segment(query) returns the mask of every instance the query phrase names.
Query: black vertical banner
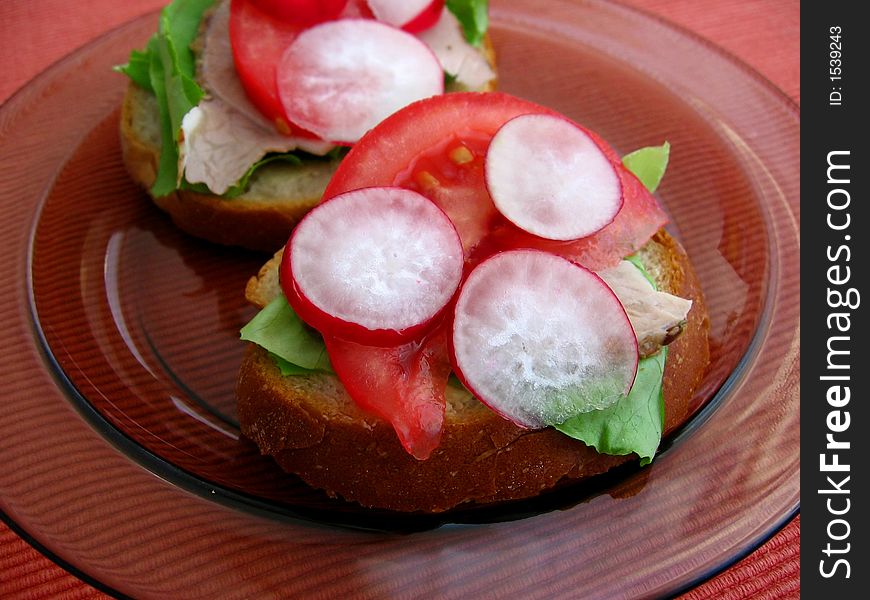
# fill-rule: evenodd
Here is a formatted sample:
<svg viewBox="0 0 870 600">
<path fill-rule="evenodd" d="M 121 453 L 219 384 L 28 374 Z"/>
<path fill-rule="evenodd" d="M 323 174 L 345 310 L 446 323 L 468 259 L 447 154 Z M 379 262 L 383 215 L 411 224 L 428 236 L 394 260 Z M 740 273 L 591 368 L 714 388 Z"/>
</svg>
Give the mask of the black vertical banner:
<svg viewBox="0 0 870 600">
<path fill-rule="evenodd" d="M 867 527 L 868 501 L 866 490 L 870 488 L 870 417 L 867 409 L 870 398 L 870 338 L 867 334 L 867 315 L 870 310 L 870 289 L 866 287 L 870 230 L 868 183 L 870 176 L 868 141 L 870 102 L 866 82 L 870 61 L 870 30 L 861 15 L 865 4 L 841 1 L 803 3 L 801 19 L 801 113 L 802 251 L 801 288 L 802 292 L 801 495 L 801 587 L 807 598 L 865 598 L 870 591 L 870 532 Z"/>
</svg>

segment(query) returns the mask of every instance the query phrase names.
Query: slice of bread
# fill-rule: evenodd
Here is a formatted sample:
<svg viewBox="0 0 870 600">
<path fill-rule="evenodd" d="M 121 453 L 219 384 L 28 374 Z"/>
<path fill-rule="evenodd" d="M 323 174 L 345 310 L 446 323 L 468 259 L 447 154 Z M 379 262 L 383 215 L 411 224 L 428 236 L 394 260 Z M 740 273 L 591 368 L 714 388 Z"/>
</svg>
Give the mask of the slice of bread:
<svg viewBox="0 0 870 600">
<path fill-rule="evenodd" d="M 178 190 L 165 196 L 153 198 L 158 207 L 168 213 L 179 228 L 195 236 L 222 244 L 272 252 L 286 242 L 292 228 L 305 213 L 318 203 L 325 187 L 340 162 L 336 159 L 307 161 L 298 166 L 278 161 L 261 167 L 251 178 L 249 188 L 240 196 L 230 199 L 188 190 Z M 123 104 L 121 118 L 121 145 L 124 162 L 133 180 L 149 190 L 155 181 L 161 146 L 157 102 L 153 94 L 130 82 Z"/>
<path fill-rule="evenodd" d="M 156 205 L 169 214 L 176 226 L 190 234 L 216 243 L 272 252 L 285 244 L 292 228 L 306 212 L 316 206 L 340 159 L 311 159 L 298 166 L 275 161 L 258 169 L 251 178 L 248 189 L 241 195 L 232 199 L 186 190 L 178 190 L 166 196 L 153 198 Z M 149 190 L 155 181 L 161 146 L 158 106 L 154 95 L 131 82 L 128 86 L 121 110 L 120 138 L 124 162 L 133 180 Z M 495 55 L 490 39 L 486 35 L 482 49 L 489 63 L 495 70 Z M 495 78 L 479 91 L 493 91 L 496 86 Z M 448 87 L 448 91 L 468 91 L 455 83 Z"/>
<path fill-rule="evenodd" d="M 466 502 L 486 503 L 531 497 L 566 481 L 585 478 L 608 470 L 634 457 L 605 455 L 550 428 L 538 431 L 523 430 L 492 412 L 464 390 L 448 386 L 446 415 L 441 443 L 428 460 L 418 461 L 405 452 L 389 424 L 357 407 L 335 376 L 325 374 L 283 377 L 267 353 L 251 343 L 242 362 L 237 388 L 238 414 L 243 434 L 255 442 L 263 454 L 271 455 L 284 470 L 298 475 L 310 485 L 364 506 L 403 511 L 440 512 Z M 664 378 L 667 432 L 684 422 L 694 392 L 703 376 L 709 360 L 708 333 L 709 325 L 700 285 L 683 248 L 662 230 L 640 252 L 661 290 L 694 300 L 685 331 L 670 347 Z M 245 296 L 254 304 L 262 307 L 280 292 L 277 273 L 280 252 L 248 283 Z"/>
</svg>

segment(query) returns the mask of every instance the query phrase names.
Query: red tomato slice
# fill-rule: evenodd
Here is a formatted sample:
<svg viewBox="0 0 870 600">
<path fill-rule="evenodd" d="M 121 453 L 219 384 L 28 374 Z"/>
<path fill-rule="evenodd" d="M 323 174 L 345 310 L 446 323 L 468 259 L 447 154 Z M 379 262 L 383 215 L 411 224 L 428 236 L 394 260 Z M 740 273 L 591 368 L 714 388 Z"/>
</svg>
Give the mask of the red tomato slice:
<svg viewBox="0 0 870 600">
<path fill-rule="evenodd" d="M 286 134 L 300 135 L 303 133 L 290 125 L 279 98 L 276 77 L 277 66 L 284 51 L 304 27 L 300 24 L 282 21 L 270 15 L 256 6 L 252 0 L 232 0 L 230 12 L 230 35 L 235 65 L 241 82 L 249 98 L 261 113 L 274 123 L 278 130 Z"/>
<path fill-rule="evenodd" d="M 344 160 L 325 191 L 324 200 L 357 188 L 393 185 L 413 189 L 432 199 L 454 222 L 468 257 L 494 224 L 503 218 L 499 215 L 486 190 L 483 175 L 483 158 L 491 137 L 506 121 L 521 114 L 538 113 L 557 114 L 547 108 L 506 94 L 496 93 L 464 93 L 442 95 L 417 102 L 387 118 L 359 141 Z"/>
<path fill-rule="evenodd" d="M 251 0 L 259 9 L 280 20 L 305 26 L 309 26 L 338 17 L 344 9 L 348 0 Z"/>
<path fill-rule="evenodd" d="M 441 328 L 439 332 L 422 342 L 415 342 L 392 348 L 380 348 L 361 345 L 330 337 L 324 337 L 332 365 L 351 397 L 360 407 L 373 413 L 392 425 L 402 445 L 411 455 L 420 460 L 428 458 L 440 440 L 446 405 L 445 391 L 450 371 L 446 340 L 446 329 Z"/>
<path fill-rule="evenodd" d="M 462 242 L 466 259 L 490 231 L 502 218 L 486 190 L 484 179 L 484 159 L 488 143 L 488 136 L 470 132 L 464 135 L 455 135 L 430 151 L 421 155 L 402 173 L 395 180 L 396 185 L 414 190 L 430 199 L 446 213 L 456 228 Z"/>
<path fill-rule="evenodd" d="M 416 159 L 447 143 L 452 136 L 474 136 L 488 140 L 505 121 L 522 114 L 539 113 L 558 114 L 548 108 L 503 93 L 469 93 L 447 94 L 422 100 L 408 106 L 387 118 L 360 140 L 345 158 L 326 189 L 324 198 L 330 198 L 345 191 L 367 187 L 395 185 L 396 179 L 405 173 Z"/>
<path fill-rule="evenodd" d="M 232 0 L 230 8 L 230 35 L 234 61 L 239 78 L 249 98 L 261 113 L 274 123 L 277 130 L 285 134 L 317 139 L 317 136 L 289 120 L 279 97 L 276 77 L 278 65 L 287 47 L 295 40 L 299 33 L 312 24 L 340 16 L 371 17 L 364 0 L 326 0 L 246 0 Z M 289 19 L 281 17 L 288 7 L 302 7 L 305 19 Z M 308 18 L 316 15 L 316 19 L 312 21 Z"/>
<path fill-rule="evenodd" d="M 558 114 L 548 108 L 501 93 L 456 93 L 426 99 L 411 105 L 389 117 L 360 140 L 343 161 L 326 190 L 325 199 L 343 192 L 363 187 L 393 185 L 414 189 L 433 200 L 453 221 L 462 240 L 467 257 L 475 262 L 498 250 L 522 247 L 552 251 L 594 270 L 612 265 L 641 246 L 667 221 L 667 217 L 654 198 L 622 164 L 618 154 L 596 134 L 585 129 L 614 164 L 623 186 L 624 205 L 612 223 L 590 237 L 570 242 L 545 240 L 519 230 L 498 213 L 485 187 L 482 168 L 482 159 L 493 135 L 507 121 L 522 114 Z M 463 163 L 461 155 L 463 146 L 469 150 L 471 160 Z"/>
</svg>

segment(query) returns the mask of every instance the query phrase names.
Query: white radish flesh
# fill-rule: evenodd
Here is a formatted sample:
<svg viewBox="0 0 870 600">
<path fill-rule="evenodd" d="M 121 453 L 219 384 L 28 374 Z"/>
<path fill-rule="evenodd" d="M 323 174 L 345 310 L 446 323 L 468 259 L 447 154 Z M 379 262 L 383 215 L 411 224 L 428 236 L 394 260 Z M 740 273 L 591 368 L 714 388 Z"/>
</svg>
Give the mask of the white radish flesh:
<svg viewBox="0 0 870 600">
<path fill-rule="evenodd" d="M 538 428 L 561 423 L 578 414 L 608 407 L 629 391 L 636 373 L 638 358 L 636 338 L 624 309 L 608 286 L 594 273 L 555 255 L 533 250 L 516 250 L 495 255 L 478 265 L 469 275 L 458 296 L 452 334 L 452 353 L 457 373 L 471 392 L 496 412 L 520 426 Z"/>
<path fill-rule="evenodd" d="M 496 206 L 503 215 L 521 229 L 543 238 L 557 240 L 573 240 L 588 236 L 608 225 L 620 210 L 623 200 L 620 180 L 614 166 L 590 136 L 572 122 L 557 116 L 535 114 L 516 117 L 502 126 L 493 138 L 488 151 L 485 167 L 487 187 Z"/>
<path fill-rule="evenodd" d="M 369 7 L 374 15 L 378 20 L 390 25 L 401 28 L 411 22 L 425 11 L 430 9 L 431 5 L 436 4 L 437 0 L 367 0 Z"/>
<path fill-rule="evenodd" d="M 440 64 L 430 49 L 413 35 L 373 20 L 345 19 L 321 24 L 305 31 L 288 47 L 278 67 L 277 76 L 279 95 L 288 117 L 293 122 L 326 140 L 344 143 L 354 143 L 372 127 L 397 110 L 417 100 L 443 93 L 444 77 Z"/>
<path fill-rule="evenodd" d="M 282 284 L 287 292 L 286 275 L 291 275 L 294 293 L 287 296 L 302 318 L 324 333 L 371 345 L 398 343 L 417 334 L 439 314 L 453 296 L 460 283 L 463 264 L 463 253 L 458 234 L 447 216 L 429 200 L 415 192 L 399 188 L 365 188 L 336 196 L 313 210 L 298 225 L 288 244 L 289 273 L 282 270 Z"/>
</svg>

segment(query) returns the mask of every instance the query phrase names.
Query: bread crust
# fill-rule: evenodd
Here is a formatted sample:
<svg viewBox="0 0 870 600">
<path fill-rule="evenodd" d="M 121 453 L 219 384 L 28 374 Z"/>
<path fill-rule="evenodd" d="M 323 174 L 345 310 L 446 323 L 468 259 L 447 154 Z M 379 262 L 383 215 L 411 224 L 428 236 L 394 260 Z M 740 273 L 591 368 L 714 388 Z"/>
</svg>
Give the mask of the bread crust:
<svg viewBox="0 0 870 600">
<path fill-rule="evenodd" d="M 204 194 L 189 190 L 178 190 L 163 197 L 155 197 L 149 193 L 156 205 L 169 214 L 176 226 L 190 234 L 216 243 L 272 252 L 286 243 L 290 231 L 301 218 L 318 203 L 328 181 L 338 164 L 338 159 L 324 159 L 301 165 L 276 165 L 271 168 L 271 178 L 285 178 L 285 186 L 292 191 L 290 196 L 260 192 L 258 182 L 263 175 L 254 173 L 249 191 L 237 198 L 227 199 L 211 194 Z M 152 125 L 141 121 L 157 117 L 149 115 L 153 110 L 147 97 L 149 93 L 131 82 L 128 86 L 121 112 L 120 138 L 123 159 L 131 178 L 149 191 L 156 178 L 160 148 L 142 132 Z M 305 181 L 305 185 L 294 185 L 294 181 Z"/>
<path fill-rule="evenodd" d="M 565 481 L 582 479 L 608 470 L 635 457 L 605 455 L 550 428 L 538 431 L 524 430 L 503 419 L 463 391 L 448 387 L 448 402 L 441 442 L 430 458 L 421 462 L 406 454 L 389 424 L 355 406 L 335 376 L 324 374 L 301 377 L 283 377 L 265 350 L 251 344 L 243 358 L 237 388 L 238 414 L 243 434 L 255 442 L 263 454 L 271 455 L 285 471 L 299 475 L 309 485 L 363 505 L 401 511 L 440 512 L 466 502 L 486 503 L 532 497 Z M 708 332 L 709 324 L 700 285 L 685 253 L 675 240 L 662 231 L 643 249 L 649 259 L 657 260 L 661 288 L 694 301 L 684 333 L 670 348 L 663 385 L 666 402 L 666 431 L 670 431 L 685 421 L 692 396 L 703 376 L 709 360 Z M 247 289 L 257 298 L 255 278 Z M 264 287 L 275 283 L 263 278 Z"/>
</svg>

